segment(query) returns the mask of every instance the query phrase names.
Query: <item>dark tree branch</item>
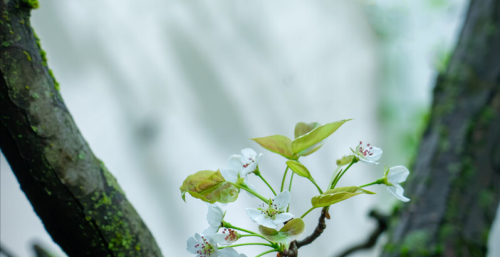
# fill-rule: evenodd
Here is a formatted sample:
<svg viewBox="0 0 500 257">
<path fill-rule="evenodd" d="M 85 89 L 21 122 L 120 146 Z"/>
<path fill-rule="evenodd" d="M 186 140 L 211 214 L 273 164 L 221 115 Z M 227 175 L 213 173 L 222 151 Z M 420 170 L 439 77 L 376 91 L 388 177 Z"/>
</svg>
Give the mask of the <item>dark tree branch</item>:
<svg viewBox="0 0 500 257">
<path fill-rule="evenodd" d="M 325 219 L 328 215 L 329 218 L 328 209 L 328 207 L 324 207 L 321 212 L 321 214 L 318 220 L 318 224 L 316 228 L 311 235 L 300 241 L 293 241 L 290 245 L 289 249 L 284 251 L 280 254 L 283 256 L 293 257 L 297 257 L 298 255 L 298 249 L 303 246 L 307 245 L 311 243 L 319 237 L 323 232 L 326 227 Z"/>
<path fill-rule="evenodd" d="M 487 238 L 500 201 L 500 4 L 500 0 L 471 0 L 466 20 L 453 55 L 445 73 L 439 76 L 435 89 L 430 121 L 421 143 L 414 169 L 409 178 L 405 193 L 411 200 L 393 222 L 388 243 L 384 250 L 383 256 L 485 256 L 487 251 Z"/>
<path fill-rule="evenodd" d="M 388 216 L 383 215 L 374 210 L 372 210 L 368 215 L 377 221 L 377 226 L 374 231 L 370 234 L 369 238 L 364 242 L 358 245 L 356 245 L 350 248 L 345 250 L 344 252 L 339 255 L 339 257 L 344 257 L 349 255 L 356 251 L 366 249 L 372 248 L 376 243 L 379 237 L 387 228 Z"/>
<path fill-rule="evenodd" d="M 47 66 L 45 56 L 30 25 L 30 9 L 37 6 L 37 0 L 1 0 L 0 5 L 0 87 L 0 146 L 25 194 L 53 240 L 70 256 L 162 256 L 154 239 L 144 223 L 127 199 L 115 179 L 100 160 L 96 158 L 74 122 L 58 90 L 58 85 Z"/>
</svg>

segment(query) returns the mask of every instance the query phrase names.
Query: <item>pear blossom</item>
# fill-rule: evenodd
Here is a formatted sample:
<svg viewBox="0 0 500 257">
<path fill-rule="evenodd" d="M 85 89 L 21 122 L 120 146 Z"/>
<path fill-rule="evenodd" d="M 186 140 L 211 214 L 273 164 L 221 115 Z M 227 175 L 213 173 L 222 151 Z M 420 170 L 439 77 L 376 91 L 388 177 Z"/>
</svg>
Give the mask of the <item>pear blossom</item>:
<svg viewBox="0 0 500 257">
<path fill-rule="evenodd" d="M 403 195 L 404 191 L 403 187 L 398 183 L 400 183 L 404 182 L 407 178 L 409 174 L 409 170 L 406 167 L 402 166 L 394 166 L 396 167 L 392 167 L 385 172 L 383 180 L 385 185 L 387 185 L 387 190 L 391 193 L 398 199 L 404 202 L 407 202 L 411 200 Z"/>
<path fill-rule="evenodd" d="M 264 204 L 262 204 L 262 207 L 257 209 L 247 208 L 247 213 L 253 221 L 260 225 L 271 228 L 277 229 L 278 225 L 283 223 L 295 217 L 290 213 L 285 213 L 286 208 L 290 202 L 291 198 L 291 195 L 289 191 L 285 190 L 277 195 L 275 198 L 270 200 L 267 208 L 264 208 Z"/>
<path fill-rule="evenodd" d="M 365 147 L 362 142 L 361 140 L 359 144 L 354 150 L 351 149 L 358 161 L 360 161 L 369 164 L 378 164 L 378 160 L 380 159 L 383 152 L 381 148 L 376 147 L 369 144 L 368 143 Z"/>
<path fill-rule="evenodd" d="M 195 237 L 190 237 L 187 242 L 187 251 L 193 254 L 196 254 L 196 257 L 219 257 L 217 256 L 224 257 L 247 257 L 243 254 L 240 254 L 235 250 L 231 248 L 226 248 L 219 250 L 217 244 L 214 240 L 210 235 L 201 235 L 196 232 Z"/>
<path fill-rule="evenodd" d="M 218 255 L 218 249 L 217 244 L 213 241 L 211 237 L 206 235 L 201 235 L 197 233 L 196 232 L 195 237 L 190 237 L 187 242 L 187 251 L 193 254 L 196 254 L 196 257 L 217 257 Z"/>
<path fill-rule="evenodd" d="M 228 181 L 235 183 L 241 178 L 243 178 L 245 183 L 251 190 L 256 191 L 256 187 L 248 182 L 248 175 L 256 170 L 258 164 L 258 160 L 262 154 L 257 154 L 254 150 L 249 148 L 246 148 L 241 150 L 242 155 L 233 155 L 229 157 L 228 164 L 229 167 L 220 169 L 222 176 Z"/>
<path fill-rule="evenodd" d="M 225 212 L 222 207 L 226 205 L 216 203 L 214 204 L 209 204 L 207 216 L 207 220 L 210 226 L 204 232 L 203 230 L 203 234 L 207 235 L 211 235 L 216 233 L 220 227 L 221 227 L 223 218 L 224 218 Z"/>
<path fill-rule="evenodd" d="M 230 156 L 229 161 L 229 167 L 231 168 L 239 171 L 241 176 L 245 176 L 250 173 L 254 172 L 257 168 L 258 162 L 259 159 L 262 154 L 257 154 L 253 149 L 249 148 L 246 148 L 241 150 L 242 155 L 234 155 Z"/>
<path fill-rule="evenodd" d="M 212 239 L 220 245 L 225 246 L 230 245 L 237 241 L 241 236 L 236 230 L 228 228 L 223 228 L 222 232 L 215 234 Z"/>
</svg>

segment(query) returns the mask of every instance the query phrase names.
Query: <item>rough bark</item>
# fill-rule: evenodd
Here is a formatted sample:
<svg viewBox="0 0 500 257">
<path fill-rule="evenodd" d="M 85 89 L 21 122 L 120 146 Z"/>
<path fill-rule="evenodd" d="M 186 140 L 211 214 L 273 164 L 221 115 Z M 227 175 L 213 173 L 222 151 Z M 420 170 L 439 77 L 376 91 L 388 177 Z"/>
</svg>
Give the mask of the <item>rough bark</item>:
<svg viewBox="0 0 500 257">
<path fill-rule="evenodd" d="M 37 0 L 1 0 L 0 5 L 1 14 L 0 21 L 0 146 L 24 192 L 52 238 L 70 256 L 161 256 L 161 252 L 150 232 L 133 207 L 128 201 L 115 179 L 100 160 L 96 158 L 75 124 L 58 90 L 58 85 L 47 66 L 45 55 L 30 25 L 30 10 L 38 5 Z"/>
<path fill-rule="evenodd" d="M 430 121 L 422 139 L 414 169 L 406 186 L 406 193 L 411 199 L 408 205 L 404 205 L 392 223 L 389 240 L 381 256 L 485 256 L 487 249 L 487 239 L 500 199 L 500 0 L 471 0 L 467 16 L 458 43 L 445 73 L 439 76 L 435 88 Z"/>
</svg>

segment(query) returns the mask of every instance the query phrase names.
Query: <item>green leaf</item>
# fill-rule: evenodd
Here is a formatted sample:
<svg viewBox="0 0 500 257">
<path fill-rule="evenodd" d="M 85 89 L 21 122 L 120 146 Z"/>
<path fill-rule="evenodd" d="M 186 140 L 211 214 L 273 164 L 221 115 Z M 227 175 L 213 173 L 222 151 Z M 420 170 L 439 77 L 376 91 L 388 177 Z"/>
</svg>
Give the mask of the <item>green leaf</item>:
<svg viewBox="0 0 500 257">
<path fill-rule="evenodd" d="M 296 138 L 308 133 L 314 129 L 320 126 L 321 124 L 316 122 L 308 123 L 300 122 L 296 124 L 294 133 L 295 137 Z"/>
<path fill-rule="evenodd" d="M 298 175 L 304 177 L 309 178 L 311 177 L 310 173 L 306 167 L 302 164 L 297 161 L 291 160 L 290 160 L 286 162 L 286 163 L 289 168 Z"/>
<path fill-rule="evenodd" d="M 196 173 L 188 176 L 184 181 L 182 186 L 180 187 L 182 199 L 185 201 L 185 194 L 188 193 L 193 197 L 209 203 L 213 203 L 218 202 L 223 203 L 234 202 L 238 197 L 238 189 L 233 185 L 229 182 L 225 181 L 224 177 L 221 175 L 220 171 L 203 170 Z"/>
<path fill-rule="evenodd" d="M 342 187 L 328 190 L 322 194 L 318 196 L 313 197 L 311 200 L 312 205 L 317 208 L 320 207 L 325 207 L 345 200 L 357 195 L 362 194 L 374 194 L 376 193 L 361 188 L 356 186 L 352 186 L 348 187 Z"/>
<path fill-rule="evenodd" d="M 281 135 L 274 135 L 272 136 L 265 137 L 259 138 L 254 138 L 252 139 L 264 148 L 270 151 L 281 155 L 288 159 L 295 159 L 296 157 L 292 151 L 292 146 L 291 148 L 292 141 L 288 137 Z"/>
<path fill-rule="evenodd" d="M 342 120 L 323 125 L 318 127 L 303 135 L 295 139 L 292 143 L 292 151 L 298 154 L 302 151 L 319 143 L 330 136 L 333 133 L 343 124 L 350 120 Z"/>
<path fill-rule="evenodd" d="M 259 232 L 268 240 L 273 242 L 280 243 L 288 244 L 302 234 L 305 228 L 305 222 L 300 218 L 294 218 L 286 223 L 282 228 L 278 231 L 272 228 L 270 228 L 260 225 L 259 228 Z"/>
</svg>

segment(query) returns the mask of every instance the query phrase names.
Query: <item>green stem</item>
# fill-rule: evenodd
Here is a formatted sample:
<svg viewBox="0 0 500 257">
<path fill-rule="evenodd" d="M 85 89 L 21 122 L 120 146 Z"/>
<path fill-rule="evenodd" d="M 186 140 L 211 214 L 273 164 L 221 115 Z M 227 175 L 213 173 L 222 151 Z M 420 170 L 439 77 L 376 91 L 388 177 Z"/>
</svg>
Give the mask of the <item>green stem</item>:
<svg viewBox="0 0 500 257">
<path fill-rule="evenodd" d="M 373 182 L 363 185 L 359 186 L 360 187 L 366 187 L 372 185 L 380 184 L 384 184 L 384 179 L 382 178 L 383 179 L 379 179 Z"/>
<path fill-rule="evenodd" d="M 282 192 L 284 187 L 285 180 L 287 173 L 287 172 L 289 168 L 288 166 L 287 166 L 284 173 L 282 181 L 281 186 L 280 192 Z"/>
<path fill-rule="evenodd" d="M 311 207 L 309 210 L 304 213 L 301 217 L 301 220 L 303 218 L 310 212 L 316 208 L 318 207 Z"/>
<path fill-rule="evenodd" d="M 260 245 L 265 246 L 274 247 L 273 245 L 265 243 L 245 243 L 241 244 L 237 244 L 225 246 L 220 246 L 218 247 L 219 249 L 235 247 L 243 246 L 256 245 Z"/>
<path fill-rule="evenodd" d="M 336 177 L 337 177 L 339 170 L 342 166 L 338 166 L 335 171 L 332 175 L 332 176 L 327 186 L 327 189 L 330 189 L 333 182 Z"/>
<path fill-rule="evenodd" d="M 318 186 L 314 179 L 311 177 L 310 180 L 317 188 L 321 195 L 322 193 L 323 195 L 323 193 L 322 189 Z"/>
<path fill-rule="evenodd" d="M 273 243 L 267 239 L 263 236 L 262 235 L 252 231 L 237 227 L 234 226 L 228 223 L 224 223 L 225 226 L 224 227 L 241 231 L 242 231 L 250 234 L 248 235 L 241 235 L 242 237 L 247 236 L 254 236 L 259 237 L 269 242 L 269 243 Z"/>
<path fill-rule="evenodd" d="M 278 250 L 275 249 L 271 249 L 273 250 L 266 251 L 260 254 L 255 256 L 256 257 L 260 257 L 268 253 L 276 252 Z"/>
<path fill-rule="evenodd" d="M 287 191 L 291 192 L 292 183 L 295 172 L 294 174 L 293 172 L 290 179 L 289 190 Z M 287 212 L 286 210 L 287 214 L 289 212 L 290 204 L 288 204 L 287 208 Z"/>
<path fill-rule="evenodd" d="M 263 177 L 259 172 L 257 175 L 257 176 L 261 178 L 270 189 L 273 193 L 276 197 L 276 194 L 274 190 L 271 186 Z"/>
<path fill-rule="evenodd" d="M 245 185 L 239 185 L 235 183 L 229 182 L 233 185 L 239 188 L 243 189 L 248 192 L 252 194 L 260 199 L 264 202 L 267 203 L 269 202 L 268 199 L 264 198 L 263 196 L 252 190 Z"/>
<path fill-rule="evenodd" d="M 355 157 L 350 164 L 349 164 L 347 168 L 340 173 L 334 181 L 331 188 L 329 189 L 334 189 L 338 182 L 341 178 L 352 165 L 357 162 L 357 160 Z"/>
</svg>

